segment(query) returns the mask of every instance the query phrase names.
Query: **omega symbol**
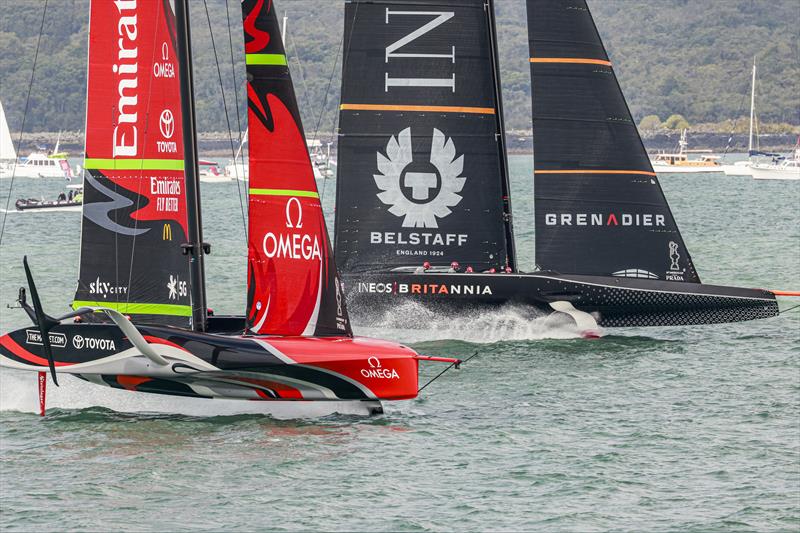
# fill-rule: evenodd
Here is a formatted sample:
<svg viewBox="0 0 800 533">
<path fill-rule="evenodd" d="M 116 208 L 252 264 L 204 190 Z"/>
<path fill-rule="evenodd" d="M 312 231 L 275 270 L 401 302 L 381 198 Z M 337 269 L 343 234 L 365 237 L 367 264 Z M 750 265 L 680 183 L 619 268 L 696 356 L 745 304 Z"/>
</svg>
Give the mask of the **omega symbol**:
<svg viewBox="0 0 800 533">
<path fill-rule="evenodd" d="M 286 215 L 286 228 L 297 228 L 299 229 L 303 227 L 302 222 L 303 213 L 302 206 L 299 200 L 295 197 L 291 197 L 287 202 L 285 211 Z M 296 203 L 297 209 L 297 219 L 296 224 L 293 224 L 292 219 L 291 206 Z"/>
</svg>

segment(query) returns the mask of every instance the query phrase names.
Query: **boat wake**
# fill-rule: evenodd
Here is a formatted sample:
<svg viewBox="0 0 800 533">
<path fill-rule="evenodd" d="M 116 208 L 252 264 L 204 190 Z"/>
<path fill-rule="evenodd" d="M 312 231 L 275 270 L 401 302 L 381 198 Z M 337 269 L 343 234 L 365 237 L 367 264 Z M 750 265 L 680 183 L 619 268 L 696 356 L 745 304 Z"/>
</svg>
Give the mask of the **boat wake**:
<svg viewBox="0 0 800 533">
<path fill-rule="evenodd" d="M 468 310 L 445 313 L 431 309 L 417 302 L 404 302 L 388 311 L 371 314 L 360 313 L 353 325 L 358 335 L 380 335 L 400 342 L 411 343 L 439 340 L 457 340 L 475 343 L 492 343 L 506 341 L 516 341 L 550 339 L 570 339 L 582 337 L 581 332 L 570 317 L 559 313 L 543 315 L 528 307 L 509 305 L 493 310 Z"/>
<path fill-rule="evenodd" d="M 62 373 L 59 377 L 60 387 L 54 387 L 48 376 L 47 399 L 47 408 L 74 409 L 104 408 L 121 413 L 156 414 L 170 414 L 197 417 L 212 417 L 250 414 L 265 415 L 278 419 L 319 418 L 335 414 L 367 416 L 371 414 L 366 403 L 359 401 L 304 402 L 283 401 L 261 402 L 234 400 L 187 398 L 129 391 L 89 385 L 85 382 Z M 0 374 L 0 412 L 12 411 L 38 414 L 37 374 L 4 368 Z"/>
</svg>

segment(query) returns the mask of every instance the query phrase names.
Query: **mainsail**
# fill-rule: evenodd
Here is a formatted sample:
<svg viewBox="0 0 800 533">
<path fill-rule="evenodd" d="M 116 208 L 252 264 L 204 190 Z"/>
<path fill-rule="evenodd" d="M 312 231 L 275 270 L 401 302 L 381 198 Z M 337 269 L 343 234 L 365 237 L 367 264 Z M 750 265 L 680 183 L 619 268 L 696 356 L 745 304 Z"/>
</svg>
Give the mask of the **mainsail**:
<svg viewBox="0 0 800 533">
<path fill-rule="evenodd" d="M 536 259 L 539 268 L 569 274 L 610 275 L 700 283 L 699 278 L 649 160 L 585 0 L 527 0 L 527 6 L 532 86 L 535 177 Z"/>
<path fill-rule="evenodd" d="M 91 3 L 89 47 L 84 199 L 79 281 L 73 306 L 107 306 L 131 316 L 134 320 L 187 325 L 191 316 L 188 261 L 182 253 L 181 244 L 186 242 L 186 205 L 179 82 L 175 50 L 175 19 L 168 0 L 139 0 L 135 2 L 115 2 L 96 0 Z"/>
<path fill-rule="evenodd" d="M 343 70 L 337 174 L 336 256 L 339 267 L 346 272 L 375 272 L 428 262 L 446 264 L 454 260 L 478 270 L 514 265 L 513 242 L 495 52 L 491 3 L 484 0 L 351 0 L 346 3 Z"/>
<path fill-rule="evenodd" d="M 352 335 L 342 290 L 334 262 L 321 206 L 275 11 L 271 0 L 246 0 L 242 2 L 247 74 L 249 141 L 249 231 L 247 320 L 249 329 L 256 333 L 283 335 Z"/>
<path fill-rule="evenodd" d="M 1 101 L 0 104 L 0 160 L 10 160 L 12 161 L 16 160 L 16 153 L 9 129 L 5 113 Z"/>
</svg>

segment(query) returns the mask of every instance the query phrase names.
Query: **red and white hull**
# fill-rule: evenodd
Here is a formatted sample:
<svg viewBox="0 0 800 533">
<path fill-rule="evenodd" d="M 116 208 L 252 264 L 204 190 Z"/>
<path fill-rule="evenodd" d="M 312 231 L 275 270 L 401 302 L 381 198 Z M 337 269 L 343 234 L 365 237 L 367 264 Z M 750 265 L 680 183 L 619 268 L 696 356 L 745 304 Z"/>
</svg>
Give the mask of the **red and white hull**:
<svg viewBox="0 0 800 533">
<path fill-rule="evenodd" d="M 413 350 L 397 344 L 372 339 L 341 337 L 317 338 L 222 335 L 196 332 L 170 327 L 140 326 L 139 330 L 150 345 L 167 361 L 166 365 L 156 364 L 128 340 L 117 326 L 110 324 L 62 324 L 52 329 L 50 337 L 57 373 L 74 375 L 95 384 L 133 391 L 190 397 L 269 401 L 331 402 L 348 401 L 373 402 L 414 398 L 417 394 L 419 356 Z M 38 372 L 47 371 L 48 365 L 37 327 L 18 329 L 0 337 L 0 366 Z"/>
</svg>

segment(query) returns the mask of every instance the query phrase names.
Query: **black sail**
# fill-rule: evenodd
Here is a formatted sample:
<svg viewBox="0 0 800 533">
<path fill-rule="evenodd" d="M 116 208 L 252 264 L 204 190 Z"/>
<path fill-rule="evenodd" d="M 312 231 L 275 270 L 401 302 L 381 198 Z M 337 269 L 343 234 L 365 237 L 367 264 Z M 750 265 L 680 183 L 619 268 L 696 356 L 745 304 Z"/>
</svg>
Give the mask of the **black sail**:
<svg viewBox="0 0 800 533">
<path fill-rule="evenodd" d="M 343 272 L 372 272 L 429 262 L 435 265 L 457 261 L 476 270 L 514 265 L 513 251 L 499 107 L 490 14 L 485 0 L 353 0 L 346 3 L 338 167 L 335 249 L 338 266 Z"/>
<path fill-rule="evenodd" d="M 527 8 L 532 86 L 535 176 L 536 260 L 539 268 L 568 274 L 611 275 L 700 283 L 699 278 L 649 160 L 585 0 L 527 0 Z"/>
</svg>

